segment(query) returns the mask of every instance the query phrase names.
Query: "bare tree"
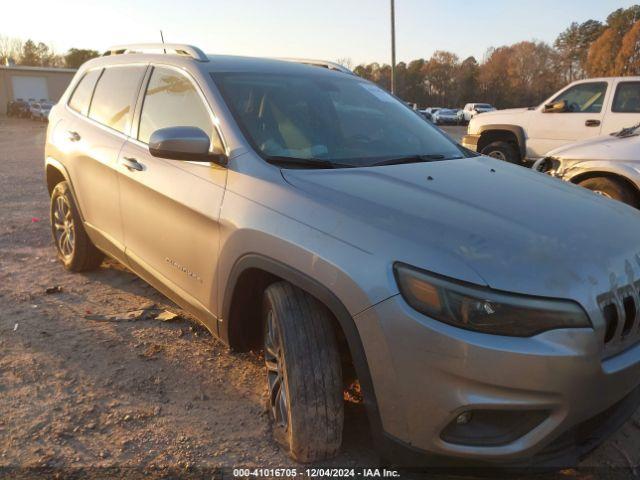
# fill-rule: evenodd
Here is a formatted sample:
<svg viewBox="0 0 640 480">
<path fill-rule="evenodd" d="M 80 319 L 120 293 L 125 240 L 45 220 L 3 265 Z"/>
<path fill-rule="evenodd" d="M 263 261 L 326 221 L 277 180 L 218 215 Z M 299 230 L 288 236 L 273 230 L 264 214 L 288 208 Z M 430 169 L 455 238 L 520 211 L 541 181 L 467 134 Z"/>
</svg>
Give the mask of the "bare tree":
<svg viewBox="0 0 640 480">
<path fill-rule="evenodd" d="M 17 63 L 19 62 L 23 46 L 23 42 L 17 38 L 5 36 L 0 35 L 0 64 L 5 65 L 10 59 Z"/>
<path fill-rule="evenodd" d="M 341 65 L 350 70 L 353 70 L 353 62 L 351 58 L 349 57 L 342 57 L 335 60 L 335 63 Z"/>
</svg>

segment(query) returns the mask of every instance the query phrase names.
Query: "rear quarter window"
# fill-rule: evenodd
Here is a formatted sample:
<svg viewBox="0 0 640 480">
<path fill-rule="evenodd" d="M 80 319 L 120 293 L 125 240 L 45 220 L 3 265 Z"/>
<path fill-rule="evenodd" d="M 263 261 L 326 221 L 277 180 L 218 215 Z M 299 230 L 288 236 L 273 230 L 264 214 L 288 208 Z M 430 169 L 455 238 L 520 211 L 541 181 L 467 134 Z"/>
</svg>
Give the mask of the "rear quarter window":
<svg viewBox="0 0 640 480">
<path fill-rule="evenodd" d="M 98 122 L 123 133 L 127 133 L 130 126 L 135 103 L 143 76 L 146 70 L 146 66 L 116 66 L 105 69 L 96 86 L 89 110 L 89 117 Z"/>
<path fill-rule="evenodd" d="M 96 70 L 92 70 L 86 73 L 78 83 L 69 101 L 69 107 L 81 114 L 87 115 L 89 108 L 89 106 L 96 82 L 100 76 L 102 69 L 98 69 Z"/>
</svg>

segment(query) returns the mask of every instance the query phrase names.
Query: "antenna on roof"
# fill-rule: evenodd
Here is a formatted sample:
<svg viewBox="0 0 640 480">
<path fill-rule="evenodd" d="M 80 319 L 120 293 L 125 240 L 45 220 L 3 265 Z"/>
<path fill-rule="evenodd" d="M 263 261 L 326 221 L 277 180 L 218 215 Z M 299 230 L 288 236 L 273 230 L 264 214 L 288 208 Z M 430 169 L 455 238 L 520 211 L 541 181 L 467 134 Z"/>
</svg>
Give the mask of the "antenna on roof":
<svg viewBox="0 0 640 480">
<path fill-rule="evenodd" d="M 162 30 L 160 28 L 160 31 L 161 41 L 164 46 L 165 43 Z M 165 55 L 166 53 L 166 49 L 163 49 L 164 53 Z"/>
</svg>

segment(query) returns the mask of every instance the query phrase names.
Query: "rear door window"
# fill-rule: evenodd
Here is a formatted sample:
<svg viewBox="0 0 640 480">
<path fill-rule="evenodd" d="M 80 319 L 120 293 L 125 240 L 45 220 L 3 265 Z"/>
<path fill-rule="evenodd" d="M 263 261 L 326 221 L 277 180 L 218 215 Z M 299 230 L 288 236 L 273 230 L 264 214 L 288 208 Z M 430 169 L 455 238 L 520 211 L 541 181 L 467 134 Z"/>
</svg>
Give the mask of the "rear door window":
<svg viewBox="0 0 640 480">
<path fill-rule="evenodd" d="M 89 110 L 89 117 L 113 129 L 123 133 L 128 133 L 131 122 L 132 115 L 142 78 L 146 70 L 146 66 L 118 66 L 105 69 L 97 84 Z"/>
<path fill-rule="evenodd" d="M 618 113 L 640 113 L 640 82 L 635 82 L 629 81 L 627 82 L 620 82 L 617 87 L 612 107 L 612 111 Z"/>
<path fill-rule="evenodd" d="M 96 70 L 91 70 L 85 74 L 76 87 L 69 101 L 69 107 L 81 114 L 87 115 L 95 85 L 103 69 L 98 69 Z"/>
</svg>

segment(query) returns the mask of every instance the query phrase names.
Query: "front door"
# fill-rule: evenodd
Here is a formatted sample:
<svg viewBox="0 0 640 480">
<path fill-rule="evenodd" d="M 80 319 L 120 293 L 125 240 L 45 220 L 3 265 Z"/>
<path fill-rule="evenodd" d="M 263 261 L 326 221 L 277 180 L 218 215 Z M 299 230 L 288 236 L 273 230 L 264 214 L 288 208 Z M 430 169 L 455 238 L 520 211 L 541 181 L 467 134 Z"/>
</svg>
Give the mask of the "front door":
<svg viewBox="0 0 640 480">
<path fill-rule="evenodd" d="M 195 126 L 208 133 L 213 144 L 223 147 L 211 111 L 200 90 L 193 80 L 180 70 L 168 67 L 156 66 L 151 73 L 143 99 L 138 128 L 132 132 L 132 138 L 125 144 L 120 155 L 119 180 L 126 252 L 128 260 L 136 270 L 169 296 L 187 303 L 212 330 L 217 331 L 215 316 L 217 298 L 216 293 L 216 277 L 219 242 L 219 219 L 227 175 L 226 168 L 210 163 L 201 163 L 155 158 L 149 152 L 147 144 L 152 133 L 158 129 L 175 126 Z"/>
<path fill-rule="evenodd" d="M 566 144 L 600 135 L 602 125 L 604 118 L 604 106 L 606 101 L 608 82 L 595 82 L 581 83 L 568 88 L 555 98 L 551 102 L 567 101 L 568 111 L 558 113 L 544 112 L 544 105 L 540 106 L 532 114 L 529 122 L 527 144 L 527 158 L 538 158 L 544 156 L 550 151 Z"/>
</svg>

